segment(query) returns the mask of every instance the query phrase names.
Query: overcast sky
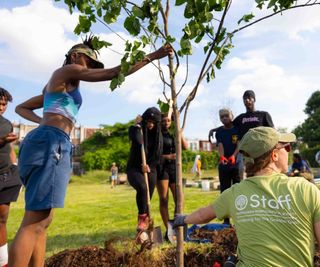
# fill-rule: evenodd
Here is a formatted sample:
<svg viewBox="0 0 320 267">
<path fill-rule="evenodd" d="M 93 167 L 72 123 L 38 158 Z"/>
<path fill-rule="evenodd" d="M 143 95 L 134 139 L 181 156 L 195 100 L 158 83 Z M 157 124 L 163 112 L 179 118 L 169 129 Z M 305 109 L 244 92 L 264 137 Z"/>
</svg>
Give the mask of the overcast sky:
<svg viewBox="0 0 320 267">
<path fill-rule="evenodd" d="M 217 114 L 220 107 L 229 106 L 236 115 L 245 111 L 242 101 L 243 92 L 248 89 L 254 90 L 257 98 L 256 106 L 258 110 L 265 110 L 270 113 L 277 127 L 285 127 L 290 130 L 306 119 L 303 110 L 307 100 L 314 91 L 319 90 L 320 76 L 320 7 L 293 10 L 256 25 L 238 34 L 233 40 L 235 47 L 225 61 L 221 70 L 216 72 L 216 79 L 209 83 L 203 82 L 198 94 L 190 109 L 185 134 L 189 138 L 206 138 L 209 129 L 220 125 Z M 15 100 L 9 107 L 5 117 L 13 121 L 27 123 L 13 112 L 16 105 L 35 95 L 39 94 L 54 70 L 61 65 L 69 48 L 81 39 L 72 33 L 77 23 L 77 14 L 71 15 L 63 4 L 48 0 L 0 0 L 0 86 L 9 89 Z M 113 92 L 109 91 L 109 82 L 93 83 L 80 83 L 83 97 L 83 104 L 78 117 L 78 125 L 93 126 L 118 122 L 127 122 L 150 106 L 155 106 L 158 98 L 162 97 L 162 85 L 156 68 L 151 65 L 125 79 L 125 84 Z M 235 0 L 227 21 L 230 30 L 235 28 L 240 16 L 254 11 L 259 18 L 268 11 L 255 11 L 255 0 Z M 190 58 L 190 80 L 179 100 L 183 99 L 194 83 L 203 59 L 203 45 L 194 45 L 195 56 Z M 125 42 L 99 23 L 93 29 L 93 33 L 113 44 L 112 49 L 122 53 Z M 103 49 L 100 54 L 100 58 L 107 68 L 119 64 L 121 56 L 108 49 Z M 174 35 L 181 36 L 179 29 L 182 20 L 176 15 L 170 18 Z M 125 39 L 129 38 L 125 32 L 121 32 L 120 22 L 112 27 Z M 183 81 L 185 65 L 182 65 L 178 77 L 178 84 Z M 162 59 L 160 64 L 167 65 L 167 59 Z"/>
</svg>

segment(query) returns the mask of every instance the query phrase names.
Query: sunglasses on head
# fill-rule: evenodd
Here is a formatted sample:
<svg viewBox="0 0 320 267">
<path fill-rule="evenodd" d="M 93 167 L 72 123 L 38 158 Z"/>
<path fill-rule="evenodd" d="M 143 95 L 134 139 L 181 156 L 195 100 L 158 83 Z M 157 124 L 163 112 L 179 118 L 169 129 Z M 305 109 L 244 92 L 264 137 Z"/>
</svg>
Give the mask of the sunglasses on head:
<svg viewBox="0 0 320 267">
<path fill-rule="evenodd" d="M 284 148 L 288 153 L 291 151 L 291 144 L 289 143 L 279 143 L 276 148 L 276 149 L 280 149 Z"/>
</svg>

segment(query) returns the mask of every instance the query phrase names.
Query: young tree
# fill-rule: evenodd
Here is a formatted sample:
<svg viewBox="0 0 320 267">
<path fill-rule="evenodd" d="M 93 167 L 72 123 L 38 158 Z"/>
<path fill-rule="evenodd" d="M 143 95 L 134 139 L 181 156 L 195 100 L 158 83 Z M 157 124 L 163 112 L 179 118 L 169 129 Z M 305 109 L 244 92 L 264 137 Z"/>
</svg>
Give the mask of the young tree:
<svg viewBox="0 0 320 267">
<path fill-rule="evenodd" d="M 131 36 L 135 37 L 135 41 L 131 42 L 127 41 L 123 57 L 121 61 L 121 72 L 118 77 L 112 80 L 109 87 L 113 90 L 124 82 L 124 74 L 130 70 L 130 66 L 145 57 L 143 49 L 147 46 L 156 47 L 165 43 L 170 43 L 175 49 L 175 55 L 168 58 L 169 78 L 165 76 L 159 63 L 157 67 L 164 86 L 163 93 L 166 99 L 170 97 L 173 101 L 173 112 L 175 120 L 176 152 L 177 158 L 176 163 L 177 175 L 176 179 L 178 203 L 177 212 L 183 213 L 183 205 L 181 151 L 181 128 L 185 127 L 188 109 L 192 100 L 196 97 L 199 86 L 203 80 L 209 81 L 214 79 L 216 69 L 220 69 L 225 58 L 233 47 L 232 39 L 234 35 L 241 31 L 275 15 L 294 8 L 318 5 L 320 4 L 317 0 L 312 1 L 306 0 L 301 4 L 293 0 L 255 0 L 258 9 L 266 8 L 270 14 L 254 20 L 255 16 L 252 12 L 237 19 L 239 26 L 235 29 L 228 29 L 226 25 L 236 19 L 227 16 L 233 3 L 232 0 L 144 0 L 139 1 L 133 0 L 129 1 L 123 0 L 84 0 L 80 1 L 64 0 L 72 13 L 75 9 L 80 11 L 79 22 L 75 30 L 75 34 L 88 33 L 92 25 L 97 22 L 101 22 L 109 29 L 111 24 L 116 22 L 121 14 L 124 19 L 123 26 Z M 192 49 L 193 43 L 205 42 L 203 63 L 197 76 L 197 80 L 185 100 L 179 100 L 182 104 L 178 107 L 178 97 L 188 81 L 188 59 L 193 53 Z M 177 266 L 183 266 L 183 237 L 182 230 L 180 226 L 177 244 Z M 182 57 L 186 59 L 187 72 L 183 84 L 177 84 L 177 74 L 180 70 L 180 61 Z M 183 24 L 181 32 L 173 34 L 172 15 Z M 96 39 L 97 49 L 111 44 Z M 180 113 L 183 117 L 181 126 L 180 122 Z"/>
</svg>

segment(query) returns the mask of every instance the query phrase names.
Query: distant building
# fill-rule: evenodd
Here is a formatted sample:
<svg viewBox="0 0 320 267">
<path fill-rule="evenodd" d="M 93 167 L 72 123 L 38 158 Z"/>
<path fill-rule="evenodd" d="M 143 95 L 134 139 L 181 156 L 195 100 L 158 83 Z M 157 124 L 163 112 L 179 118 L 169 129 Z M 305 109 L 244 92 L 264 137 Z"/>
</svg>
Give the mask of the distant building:
<svg viewBox="0 0 320 267">
<path fill-rule="evenodd" d="M 192 139 L 188 139 L 187 141 L 189 146 L 189 150 L 194 151 L 205 151 L 210 152 L 216 150 L 217 150 L 215 142 L 214 144 L 213 144 L 207 140 Z"/>
</svg>

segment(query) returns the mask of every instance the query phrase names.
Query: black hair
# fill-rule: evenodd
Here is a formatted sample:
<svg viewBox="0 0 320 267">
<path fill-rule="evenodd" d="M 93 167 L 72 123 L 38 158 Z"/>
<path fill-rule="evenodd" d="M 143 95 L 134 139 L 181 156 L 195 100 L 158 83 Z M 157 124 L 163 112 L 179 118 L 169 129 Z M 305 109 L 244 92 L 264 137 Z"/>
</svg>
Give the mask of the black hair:
<svg viewBox="0 0 320 267">
<path fill-rule="evenodd" d="M 153 107 L 148 109 L 143 113 L 142 117 L 143 119 L 141 123 L 144 137 L 145 151 L 148 158 L 155 162 L 157 162 L 160 160 L 162 152 L 163 142 L 161 128 L 161 114 L 160 112 L 157 108 Z M 150 134 L 155 135 L 155 142 L 153 151 L 153 155 L 148 155 L 148 137 Z M 150 120 L 154 121 L 155 127 L 156 128 L 152 131 L 148 131 L 147 126 L 147 121 Z"/>
<path fill-rule="evenodd" d="M 6 101 L 11 102 L 12 102 L 13 99 L 11 95 L 8 91 L 1 87 L 0 88 L 0 98 L 5 98 Z"/>
<path fill-rule="evenodd" d="M 298 153 L 294 153 L 293 156 L 295 158 L 300 162 L 302 161 L 302 158 L 300 154 Z"/>
<path fill-rule="evenodd" d="M 93 50 L 95 52 L 99 54 L 98 50 L 95 49 L 93 43 L 94 35 L 88 35 L 90 36 L 86 36 L 86 37 L 83 41 L 83 43 L 77 44 L 71 47 L 71 49 L 69 51 L 76 48 L 89 48 Z M 65 56 L 64 66 L 65 65 L 71 64 L 71 53 L 67 53 Z"/>
</svg>

